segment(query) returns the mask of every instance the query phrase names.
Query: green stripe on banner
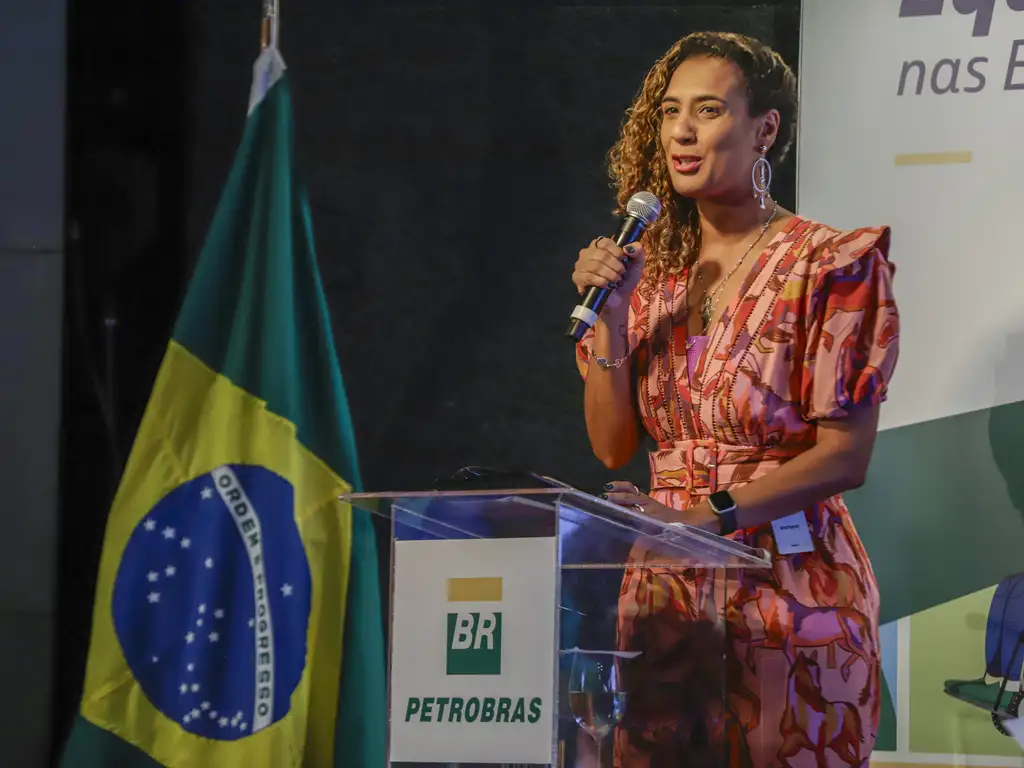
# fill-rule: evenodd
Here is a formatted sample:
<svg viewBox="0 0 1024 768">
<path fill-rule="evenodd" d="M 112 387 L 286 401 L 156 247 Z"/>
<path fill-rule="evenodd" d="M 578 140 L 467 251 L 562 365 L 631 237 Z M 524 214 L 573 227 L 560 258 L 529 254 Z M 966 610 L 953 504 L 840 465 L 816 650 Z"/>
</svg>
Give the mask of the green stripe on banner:
<svg viewBox="0 0 1024 768">
<path fill-rule="evenodd" d="M 881 595 L 881 623 L 887 623 L 994 585 L 1024 565 L 1024 473 L 1024 401 L 880 432 L 867 481 L 862 488 L 847 495 L 848 503 L 878 579 Z"/>
<path fill-rule="evenodd" d="M 1024 474 L 1017 471 L 1024 463 L 1024 401 L 880 432 L 866 484 L 845 497 L 879 580 L 882 625 L 990 587 L 1024 566 Z M 881 710 L 876 750 L 896 751 L 897 727 L 895 703 L 887 682 L 883 678 Z M 885 654 L 897 652 L 895 648 L 886 648 Z"/>
<path fill-rule="evenodd" d="M 897 724 L 895 708 L 888 682 L 883 675 L 882 682 L 882 697 L 879 722 L 875 747 L 875 751 L 897 751 Z"/>
</svg>

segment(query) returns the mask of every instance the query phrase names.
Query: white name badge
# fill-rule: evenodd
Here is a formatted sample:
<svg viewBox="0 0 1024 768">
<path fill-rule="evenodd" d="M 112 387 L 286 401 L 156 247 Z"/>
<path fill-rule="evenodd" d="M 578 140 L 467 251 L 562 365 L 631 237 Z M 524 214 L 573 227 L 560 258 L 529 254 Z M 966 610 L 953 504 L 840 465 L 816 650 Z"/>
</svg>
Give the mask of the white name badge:
<svg viewBox="0 0 1024 768">
<path fill-rule="evenodd" d="M 805 512 L 801 512 L 771 521 L 778 550 L 783 555 L 810 552 L 814 551 L 814 547 L 806 517 Z"/>
</svg>

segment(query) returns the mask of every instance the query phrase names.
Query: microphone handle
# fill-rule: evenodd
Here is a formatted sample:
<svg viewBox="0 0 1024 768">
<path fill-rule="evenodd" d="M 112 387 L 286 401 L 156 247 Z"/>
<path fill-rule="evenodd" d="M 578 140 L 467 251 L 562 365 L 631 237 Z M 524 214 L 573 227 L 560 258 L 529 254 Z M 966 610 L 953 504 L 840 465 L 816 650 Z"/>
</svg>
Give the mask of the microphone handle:
<svg viewBox="0 0 1024 768">
<path fill-rule="evenodd" d="M 612 289 L 591 286 L 588 290 L 583 301 L 577 307 L 566 334 L 576 342 L 580 341 L 593 324 L 575 315 L 593 313 L 594 317 L 600 314 Z M 614 239 L 617 246 L 622 247 L 640 239 L 645 229 L 643 221 L 633 216 L 627 216 L 623 220 L 618 233 Z M 579 312 L 581 307 L 585 312 Z"/>
</svg>

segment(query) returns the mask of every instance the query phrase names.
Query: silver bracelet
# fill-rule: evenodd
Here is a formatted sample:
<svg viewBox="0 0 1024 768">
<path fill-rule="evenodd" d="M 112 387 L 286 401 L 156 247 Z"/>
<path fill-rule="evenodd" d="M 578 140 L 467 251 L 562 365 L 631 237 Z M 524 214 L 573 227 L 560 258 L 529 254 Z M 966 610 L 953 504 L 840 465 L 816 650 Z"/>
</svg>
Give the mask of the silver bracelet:
<svg viewBox="0 0 1024 768">
<path fill-rule="evenodd" d="M 610 361 L 602 357 L 593 357 L 594 361 L 602 369 L 607 370 L 621 367 L 629 358 L 628 354 L 613 361 Z"/>
</svg>

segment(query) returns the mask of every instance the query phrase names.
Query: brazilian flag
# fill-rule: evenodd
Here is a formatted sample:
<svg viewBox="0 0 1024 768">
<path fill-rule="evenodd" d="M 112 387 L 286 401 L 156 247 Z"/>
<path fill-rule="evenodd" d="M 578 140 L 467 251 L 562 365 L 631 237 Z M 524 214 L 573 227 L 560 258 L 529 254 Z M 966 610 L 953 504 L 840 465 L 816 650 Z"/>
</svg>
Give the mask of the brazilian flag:
<svg viewBox="0 0 1024 768">
<path fill-rule="evenodd" d="M 351 766 L 369 768 L 384 765 L 386 713 L 381 610 L 374 535 L 368 515 L 338 501 L 338 495 L 360 485 L 352 429 L 315 254 L 308 198 L 297 175 L 291 97 L 281 54 L 269 47 L 257 60 L 245 133 L 164 358 L 107 522 L 81 710 L 64 751 L 63 765 L 74 768 Z"/>
</svg>

